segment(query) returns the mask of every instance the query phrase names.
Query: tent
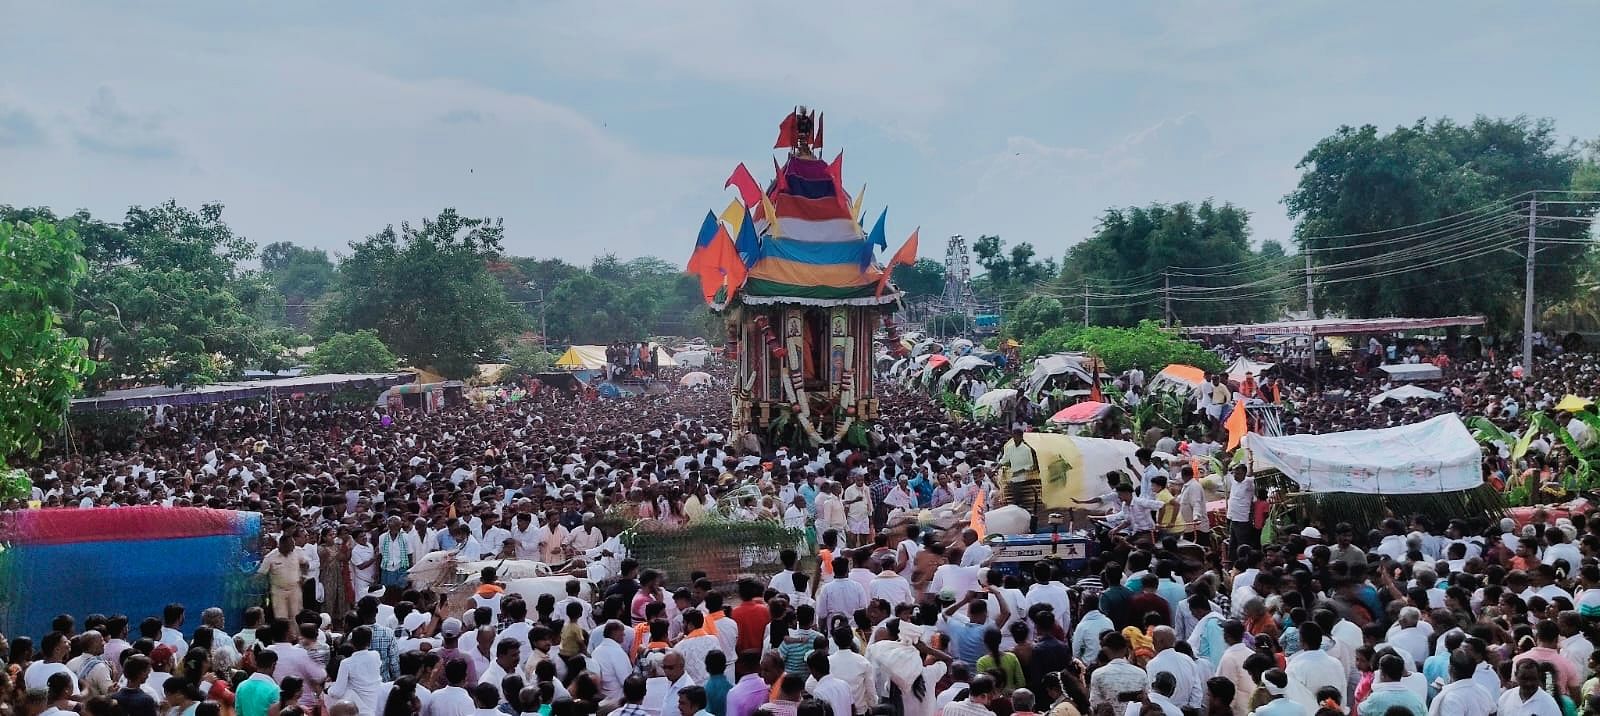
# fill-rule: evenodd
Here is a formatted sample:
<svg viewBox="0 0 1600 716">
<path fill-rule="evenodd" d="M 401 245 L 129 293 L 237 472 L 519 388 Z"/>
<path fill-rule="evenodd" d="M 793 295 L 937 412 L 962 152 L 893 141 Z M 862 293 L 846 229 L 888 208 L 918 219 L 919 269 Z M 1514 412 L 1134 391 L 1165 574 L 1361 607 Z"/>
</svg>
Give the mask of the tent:
<svg viewBox="0 0 1600 716">
<path fill-rule="evenodd" d="M 1166 367 L 1156 374 L 1149 382 L 1149 391 L 1154 392 L 1162 390 L 1181 393 L 1186 395 L 1195 393 L 1206 381 L 1206 375 L 1202 369 L 1191 366 L 1179 364 L 1174 364 Z"/>
<path fill-rule="evenodd" d="M 1413 399 L 1436 400 L 1442 398 L 1443 394 L 1425 389 L 1414 385 L 1404 385 L 1381 393 L 1372 397 L 1369 401 L 1369 405 L 1378 405 L 1387 400 L 1403 401 Z"/>
<path fill-rule="evenodd" d="M 702 385 L 709 385 L 712 381 L 712 376 L 704 372 L 697 371 L 684 374 L 679 380 L 679 384 L 683 386 L 690 387 Z"/>
<path fill-rule="evenodd" d="M 1236 383 L 1242 383 L 1248 373 L 1259 379 L 1267 371 L 1275 367 L 1275 363 L 1260 363 L 1244 357 L 1240 357 L 1234 360 L 1227 370 L 1227 375 L 1229 380 Z"/>
<path fill-rule="evenodd" d="M 940 376 L 941 386 L 948 385 L 953 378 L 961 373 L 983 367 L 993 367 L 994 363 L 969 354 L 956 359 L 951 365 L 950 369 Z"/>
<path fill-rule="evenodd" d="M 1398 382 L 1438 380 L 1443 378 L 1442 370 L 1437 366 L 1425 363 L 1415 364 L 1397 364 L 1380 366 L 1380 370 L 1384 372 L 1390 379 Z"/>
<path fill-rule="evenodd" d="M 1340 492 L 1373 495 L 1401 495 L 1452 492 L 1482 487 L 1481 449 L 1458 416 L 1451 413 L 1418 423 L 1382 429 L 1350 431 L 1324 434 L 1271 437 L 1249 433 L 1242 442 L 1250 457 L 1252 471 L 1276 469 L 1307 491 L 1315 493 Z"/>
<path fill-rule="evenodd" d="M 606 367 L 606 351 L 605 346 L 593 345 L 572 345 L 557 360 L 555 365 L 561 368 L 571 370 L 585 369 L 594 370 Z"/>
<path fill-rule="evenodd" d="M 1069 375 L 1086 384 L 1093 380 L 1091 372 L 1096 369 L 1097 360 L 1087 354 L 1077 353 L 1058 353 L 1037 358 L 1024 383 L 1024 394 L 1031 399 L 1036 399 L 1040 392 L 1051 379 L 1063 375 Z"/>
<path fill-rule="evenodd" d="M 997 414 L 1003 412 L 1008 405 L 1016 401 L 1017 393 L 1016 389 L 995 389 L 987 392 L 978 397 L 974 403 L 974 411 L 981 413 L 986 411 L 990 414 Z"/>
<path fill-rule="evenodd" d="M 1050 418 L 1050 422 L 1065 424 L 1082 424 L 1091 423 L 1102 418 L 1116 407 L 1108 403 L 1092 401 L 1083 401 L 1067 407 L 1059 411 Z"/>
<path fill-rule="evenodd" d="M 555 362 L 557 367 L 570 370 L 596 370 L 607 366 L 605 345 L 573 345 Z M 680 364 L 658 343 L 650 343 L 649 346 L 657 349 L 657 362 L 660 367 L 675 367 Z"/>
<path fill-rule="evenodd" d="M 1089 500 L 1109 492 L 1111 488 L 1106 479 L 1107 473 L 1126 469 L 1127 461 L 1134 456 L 1137 446 L 1133 442 L 1076 436 L 1054 433 L 1026 433 L 1024 441 L 1036 451 L 1041 471 L 1041 499 L 1046 508 L 1057 509 L 1081 507 L 1072 503 L 1074 499 Z"/>
</svg>

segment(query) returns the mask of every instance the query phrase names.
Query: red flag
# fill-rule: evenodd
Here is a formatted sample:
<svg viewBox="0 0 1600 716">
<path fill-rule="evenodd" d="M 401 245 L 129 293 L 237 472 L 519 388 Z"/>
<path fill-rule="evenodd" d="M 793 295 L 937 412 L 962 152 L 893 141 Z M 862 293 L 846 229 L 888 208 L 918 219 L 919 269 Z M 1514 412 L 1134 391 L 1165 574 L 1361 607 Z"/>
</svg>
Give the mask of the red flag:
<svg viewBox="0 0 1600 716">
<path fill-rule="evenodd" d="M 842 149 L 828 167 L 828 171 L 835 185 L 836 190 L 841 194 L 843 193 L 842 172 L 842 161 L 843 153 Z"/>
<path fill-rule="evenodd" d="M 761 191 L 758 183 L 744 164 L 740 163 L 735 169 L 726 182 L 724 187 L 733 186 L 740 192 L 741 202 L 747 207 L 753 207 L 760 203 Z"/>
<path fill-rule="evenodd" d="M 775 156 L 773 160 L 775 175 L 773 193 L 787 192 L 787 186 L 783 168 L 779 166 Z"/>
<path fill-rule="evenodd" d="M 1105 401 L 1099 379 L 1097 364 L 1094 368 L 1089 397 L 1089 401 L 1094 402 L 1104 403 Z"/>
<path fill-rule="evenodd" d="M 816 128 L 815 127 L 813 146 L 815 148 L 820 148 L 824 146 L 824 114 L 819 112 L 817 115 Z"/>
<path fill-rule="evenodd" d="M 797 117 L 795 113 L 791 112 L 780 124 L 780 133 L 773 148 L 789 148 L 793 146 L 796 134 L 796 125 Z"/>
<path fill-rule="evenodd" d="M 730 295 L 744 283 L 746 273 L 744 265 L 725 227 L 719 225 L 715 235 L 708 245 L 691 256 L 687 269 L 699 278 L 703 295 L 707 303 L 713 303 L 718 290 L 726 284 Z"/>
<path fill-rule="evenodd" d="M 918 235 L 921 227 L 917 227 L 905 243 L 891 258 L 885 266 L 874 296 L 881 296 L 888 285 L 894 267 L 898 265 L 910 265 L 916 261 L 918 253 Z"/>
</svg>

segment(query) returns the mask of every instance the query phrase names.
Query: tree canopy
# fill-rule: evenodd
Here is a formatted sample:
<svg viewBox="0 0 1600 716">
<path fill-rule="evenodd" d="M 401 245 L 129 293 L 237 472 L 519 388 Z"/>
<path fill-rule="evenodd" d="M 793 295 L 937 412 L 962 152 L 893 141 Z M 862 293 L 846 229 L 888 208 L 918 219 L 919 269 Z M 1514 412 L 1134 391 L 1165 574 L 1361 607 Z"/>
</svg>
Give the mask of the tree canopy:
<svg viewBox="0 0 1600 716">
<path fill-rule="evenodd" d="M 76 287 L 77 302 L 63 325 L 69 334 L 87 339 L 88 354 L 99 366 L 88 381 L 92 389 L 123 382 L 138 383 L 157 381 L 170 385 L 204 383 L 238 375 L 245 367 L 281 368 L 294 335 L 272 323 L 281 313 L 281 302 L 258 276 L 240 269 L 238 263 L 255 257 L 254 244 L 233 232 L 222 218 L 222 204 L 206 204 L 196 211 L 170 201 L 153 207 L 131 207 L 120 224 L 100 221 L 83 211 L 61 220 L 46 209 L 14 209 L 0 206 L 0 220 L 43 221 L 74 232 L 82 240 L 82 255 L 89 267 L 85 280 Z"/>
<path fill-rule="evenodd" d="M 501 341 L 525 326 L 527 317 L 507 302 L 501 282 L 491 275 L 486 265 L 500 253 L 504 231 L 501 220 L 464 217 L 450 207 L 417 226 L 405 221 L 397 231 L 392 225 L 362 240 L 350 243 L 352 254 L 340 264 L 335 288 L 316 324 L 322 336 L 370 329 L 403 360 L 451 378 L 466 378 L 476 373 L 476 364 L 498 359 Z"/>
<path fill-rule="evenodd" d="M 398 360 L 373 330 L 361 330 L 353 333 L 336 333 L 319 342 L 306 359 L 313 372 L 318 374 L 337 373 L 371 373 L 395 370 Z"/>
<path fill-rule="evenodd" d="M 1157 322 L 1145 320 L 1132 327 L 1090 326 L 1067 326 L 1051 329 L 1023 345 L 1022 354 L 1024 360 L 1063 351 L 1080 351 L 1096 355 L 1112 373 L 1117 373 L 1136 367 L 1148 372 L 1154 372 L 1173 364 L 1191 365 L 1213 373 L 1223 371 L 1225 366 L 1216 354 L 1195 343 L 1184 340 L 1165 330 Z"/>
<path fill-rule="evenodd" d="M 1344 127 L 1317 143 L 1297 165 L 1303 171 L 1297 187 L 1284 202 L 1298 222 L 1295 239 L 1302 249 L 1312 253 L 1319 298 L 1335 309 L 1357 316 L 1485 314 L 1495 326 L 1515 325 L 1521 318 L 1523 259 L 1519 257 L 1527 228 L 1527 191 L 1568 188 L 1583 168 L 1577 150 L 1560 144 L 1552 122 L 1479 117 L 1465 126 L 1448 119 L 1415 122 L 1383 134 L 1376 126 Z M 1585 246 L 1552 243 L 1539 249 L 1538 300 L 1546 306 L 1571 296 Z M 1587 229 L 1581 222 L 1551 221 L 1537 228 L 1539 236 L 1560 239 L 1580 238 Z M 1588 207 L 1545 205 L 1539 213 L 1573 215 Z"/>
<path fill-rule="evenodd" d="M 1260 320 L 1270 316 L 1281 297 L 1271 289 L 1283 287 L 1286 264 L 1280 244 L 1270 253 L 1253 251 L 1249 242 L 1248 213 L 1229 203 L 1218 205 L 1209 200 L 1196 204 L 1185 202 L 1106 210 L 1094 234 L 1068 251 L 1066 269 L 1056 283 L 1060 296 L 1082 296 L 1086 285 L 1090 296 L 1090 321 L 1096 325 L 1132 325 L 1143 319 L 1164 319 L 1169 294 L 1174 322 L 1193 324 Z"/>
<path fill-rule="evenodd" d="M 942 262 L 926 258 L 920 258 L 911 265 L 898 266 L 893 270 L 892 279 L 895 286 L 903 292 L 908 300 L 913 299 L 939 296 L 943 293 L 945 277 L 945 268 Z"/>
<path fill-rule="evenodd" d="M 7 458 L 13 455 L 34 456 L 42 448 L 42 437 L 60 428 L 69 404 L 83 377 L 94 368 L 85 356 L 86 342 L 63 331 L 61 316 L 70 312 L 75 301 L 74 290 L 87 272 L 80 240 L 71 228 L 40 219 L 30 222 L 0 220 L 0 473 L 4 473 Z"/>
<path fill-rule="evenodd" d="M 985 235 L 973 242 L 973 252 L 976 262 L 983 273 L 973 280 L 975 293 L 992 300 L 1009 301 L 1017 300 L 1036 290 L 1039 284 L 1056 277 L 1060 269 L 1054 257 L 1037 260 L 1034 246 L 1029 242 L 1018 243 L 1005 250 L 1005 243 L 999 236 Z"/>
</svg>

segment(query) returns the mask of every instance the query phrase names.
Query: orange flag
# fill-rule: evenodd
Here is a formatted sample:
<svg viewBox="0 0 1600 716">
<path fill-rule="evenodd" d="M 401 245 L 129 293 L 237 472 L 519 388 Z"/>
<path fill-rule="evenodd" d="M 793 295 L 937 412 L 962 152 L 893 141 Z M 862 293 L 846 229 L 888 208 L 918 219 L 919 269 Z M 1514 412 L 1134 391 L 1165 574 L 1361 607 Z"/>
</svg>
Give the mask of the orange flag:
<svg viewBox="0 0 1600 716">
<path fill-rule="evenodd" d="M 984 512 L 985 494 L 981 489 L 975 489 L 976 493 L 969 517 L 970 526 L 977 534 L 980 540 L 986 536 L 986 529 Z"/>
<path fill-rule="evenodd" d="M 687 269 L 699 278 L 703 294 L 707 303 L 712 303 L 718 290 L 726 284 L 730 295 L 745 283 L 746 270 L 725 227 L 719 224 L 715 235 L 706 247 L 692 256 Z"/>
<path fill-rule="evenodd" d="M 891 258 L 884 267 L 883 273 L 878 283 L 875 296 L 880 296 L 888 286 L 893 269 L 898 265 L 909 265 L 915 263 L 918 253 L 918 235 L 921 227 L 917 227 L 905 243 Z"/>
<path fill-rule="evenodd" d="M 1227 450 L 1233 450 L 1238 447 L 1248 430 L 1248 425 L 1244 400 L 1239 398 L 1234 405 L 1232 411 L 1225 423 L 1228 436 Z"/>
</svg>

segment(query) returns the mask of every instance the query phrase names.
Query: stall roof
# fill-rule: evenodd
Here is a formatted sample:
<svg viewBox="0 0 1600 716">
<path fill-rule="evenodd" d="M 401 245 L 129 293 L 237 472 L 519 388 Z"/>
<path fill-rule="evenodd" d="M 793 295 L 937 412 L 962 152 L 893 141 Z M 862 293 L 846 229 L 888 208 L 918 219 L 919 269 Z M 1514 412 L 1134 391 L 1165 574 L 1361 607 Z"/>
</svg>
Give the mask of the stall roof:
<svg viewBox="0 0 1600 716">
<path fill-rule="evenodd" d="M 265 380 L 224 382 L 201 386 L 183 386 L 177 387 L 157 386 L 111 391 L 95 397 L 72 400 L 71 410 L 75 412 L 88 412 L 160 405 L 187 405 L 213 403 L 263 396 L 276 392 L 330 392 L 353 384 L 364 384 L 379 390 L 415 380 L 413 373 L 370 373 L 366 374 L 327 374 Z"/>
<path fill-rule="evenodd" d="M 1253 324 L 1236 324 L 1184 327 L 1180 330 L 1187 335 L 1227 335 L 1238 334 L 1250 336 L 1263 335 L 1337 335 L 1398 332 L 1403 331 L 1432 329 L 1445 327 L 1482 325 L 1486 322 L 1484 316 L 1456 316 L 1435 318 L 1385 318 L 1351 319 L 1333 318 L 1300 320 Z"/>
</svg>

